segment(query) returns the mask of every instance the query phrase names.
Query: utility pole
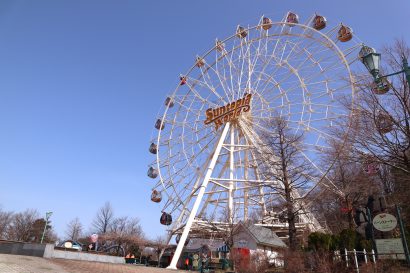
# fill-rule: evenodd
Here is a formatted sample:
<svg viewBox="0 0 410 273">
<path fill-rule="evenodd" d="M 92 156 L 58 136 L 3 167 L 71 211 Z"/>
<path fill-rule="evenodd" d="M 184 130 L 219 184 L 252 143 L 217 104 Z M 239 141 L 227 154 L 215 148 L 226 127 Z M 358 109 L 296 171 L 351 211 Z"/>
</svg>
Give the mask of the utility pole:
<svg viewBox="0 0 410 273">
<path fill-rule="evenodd" d="M 52 212 L 46 212 L 46 219 L 44 229 L 42 235 L 40 244 L 41 243 L 42 245 L 44 238 L 45 234 L 48 223 L 48 221 L 52 214 Z"/>
</svg>

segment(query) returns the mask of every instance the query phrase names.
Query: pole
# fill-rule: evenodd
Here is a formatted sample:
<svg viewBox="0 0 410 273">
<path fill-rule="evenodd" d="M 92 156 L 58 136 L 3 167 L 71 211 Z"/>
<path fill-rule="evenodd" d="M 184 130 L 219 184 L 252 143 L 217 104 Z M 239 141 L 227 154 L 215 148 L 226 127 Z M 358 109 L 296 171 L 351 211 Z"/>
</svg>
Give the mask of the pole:
<svg viewBox="0 0 410 273">
<path fill-rule="evenodd" d="M 359 269 L 358 265 L 357 254 L 356 249 L 353 249 L 354 259 L 355 264 L 355 268 L 357 272 L 358 273 L 359 273 Z"/>
<path fill-rule="evenodd" d="M 348 253 L 346 247 L 345 250 L 345 255 L 346 267 L 349 267 L 348 258 Z"/>
<path fill-rule="evenodd" d="M 377 248 L 374 235 L 374 232 L 372 220 L 372 216 L 369 208 L 367 206 L 366 211 L 368 222 L 368 223 L 370 230 L 371 239 L 373 248 L 375 251 L 376 259 L 377 257 Z"/>
<path fill-rule="evenodd" d="M 176 266 L 181 254 L 186 240 L 193 223 L 195 217 L 199 208 L 200 204 L 205 192 L 207 186 L 210 179 L 218 158 L 225 139 L 230 127 L 229 121 L 225 126 L 222 133 L 213 155 L 207 171 L 203 181 L 192 209 L 177 247 L 171 262 L 171 264 L 166 268 L 171 269 L 177 269 Z"/>
<path fill-rule="evenodd" d="M 231 126 L 230 133 L 230 177 L 228 199 L 228 207 L 229 213 L 228 211 L 229 219 L 229 224 L 231 229 L 232 227 L 234 215 L 234 206 L 233 202 L 234 198 L 233 194 L 234 194 L 234 167 L 234 143 L 235 145 L 234 139 L 235 135 L 233 126 Z"/>
<path fill-rule="evenodd" d="M 410 258 L 409 251 L 405 234 L 405 231 L 403 223 L 401 216 L 401 212 L 399 207 L 397 204 L 395 205 L 398 218 L 401 235 L 402 242 L 405 255 L 408 266 L 410 266 Z"/>
<path fill-rule="evenodd" d="M 52 212 L 47 212 L 46 215 L 46 219 L 43 232 L 42 235 L 40 243 L 41 243 L 42 245 L 43 241 L 45 234 L 48 222 L 49 219 L 52 214 Z"/>
<path fill-rule="evenodd" d="M 403 71 L 405 74 L 408 84 L 409 87 L 410 85 L 410 67 L 408 66 L 408 62 L 406 57 L 403 55 L 402 59 L 403 65 Z"/>
</svg>

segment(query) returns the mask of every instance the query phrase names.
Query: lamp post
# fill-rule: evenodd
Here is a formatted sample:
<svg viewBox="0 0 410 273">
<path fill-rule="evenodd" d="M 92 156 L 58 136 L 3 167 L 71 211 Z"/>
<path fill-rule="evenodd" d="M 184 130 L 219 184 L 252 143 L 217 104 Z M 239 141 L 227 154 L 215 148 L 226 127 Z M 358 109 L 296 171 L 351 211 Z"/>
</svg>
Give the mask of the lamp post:
<svg viewBox="0 0 410 273">
<path fill-rule="evenodd" d="M 51 217 L 52 213 L 53 212 L 46 212 L 46 219 L 44 229 L 42 235 L 40 244 L 41 243 L 42 245 L 43 241 L 45 234 L 49 218 Z"/>
<path fill-rule="evenodd" d="M 403 55 L 402 58 L 402 70 L 397 72 L 386 75 L 380 75 L 380 66 L 381 54 L 373 51 L 370 51 L 368 54 L 362 57 L 362 61 L 365 66 L 374 79 L 376 84 L 380 83 L 382 79 L 391 76 L 403 73 L 405 74 L 408 83 L 410 86 L 410 68 L 408 64 L 407 58 Z"/>
</svg>

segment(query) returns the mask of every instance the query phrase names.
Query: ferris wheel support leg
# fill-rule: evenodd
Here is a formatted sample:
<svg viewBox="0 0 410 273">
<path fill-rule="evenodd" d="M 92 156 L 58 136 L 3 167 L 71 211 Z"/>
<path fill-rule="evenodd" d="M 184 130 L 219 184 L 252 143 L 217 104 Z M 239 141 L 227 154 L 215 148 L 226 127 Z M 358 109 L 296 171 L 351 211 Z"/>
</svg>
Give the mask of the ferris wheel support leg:
<svg viewBox="0 0 410 273">
<path fill-rule="evenodd" d="M 192 226 L 195 217 L 198 211 L 201 202 L 208 184 L 214 168 L 221 151 L 223 144 L 229 130 L 230 124 L 228 121 L 225 126 L 222 133 L 213 155 L 207 171 L 203 181 L 192 209 L 180 239 L 170 265 L 166 268 L 171 269 L 177 269 L 176 266 L 181 254 L 190 230 Z"/>
<path fill-rule="evenodd" d="M 228 206 L 229 214 L 229 224 L 231 224 L 232 226 L 234 216 L 233 209 L 233 196 L 234 180 L 233 182 L 234 176 L 234 143 L 235 145 L 234 139 L 235 135 L 233 126 L 231 126 L 230 135 L 231 144 L 230 147 L 230 173 L 229 192 L 229 202 Z"/>
</svg>

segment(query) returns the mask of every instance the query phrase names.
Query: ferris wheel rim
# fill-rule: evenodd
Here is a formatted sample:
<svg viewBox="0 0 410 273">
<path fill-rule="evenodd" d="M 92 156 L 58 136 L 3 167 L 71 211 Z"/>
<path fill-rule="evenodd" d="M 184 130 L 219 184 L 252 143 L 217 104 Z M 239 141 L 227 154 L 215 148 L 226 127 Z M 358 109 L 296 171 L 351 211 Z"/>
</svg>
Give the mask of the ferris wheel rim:
<svg viewBox="0 0 410 273">
<path fill-rule="evenodd" d="M 337 52 L 337 56 L 343 61 L 343 66 L 347 69 L 350 80 L 350 89 L 352 93 L 352 104 L 354 101 L 354 96 L 356 89 L 354 85 L 353 76 L 351 72 L 349 63 L 345 57 L 345 55 L 341 49 L 337 45 L 329 36 L 318 30 L 317 30 L 306 24 L 281 22 L 272 22 L 273 26 L 274 25 L 285 27 L 285 26 L 292 27 L 297 26 L 305 30 L 313 31 L 317 34 L 324 38 L 332 44 L 333 49 Z M 165 192 L 168 194 L 162 178 L 160 162 L 161 162 L 160 155 L 158 152 L 156 156 L 156 161 L 159 173 L 161 183 Z M 216 50 L 216 45 L 215 45 L 200 57 L 204 59 L 214 51 Z M 233 39 L 235 39 L 237 34 L 234 34 L 220 41 L 225 43 Z M 184 76 L 189 76 L 194 69 L 197 68 L 196 64 L 194 63 Z M 168 114 L 169 107 L 166 107 L 161 119 L 163 123 Z M 160 143 L 162 131 L 158 130 L 157 141 L 156 141 L 158 148 Z M 259 24 L 252 27 L 245 28 L 249 32 L 256 29 L 262 25 Z M 169 97 L 174 98 L 176 94 L 180 87 L 179 84 Z M 243 46 L 241 41 L 241 44 L 236 47 L 239 48 Z M 301 37 L 308 38 L 308 36 L 299 35 Z M 267 37 L 260 37 L 258 40 L 263 39 Z M 291 36 L 288 32 L 285 36 Z M 188 92 L 184 95 L 186 96 L 191 92 Z M 279 38 L 283 34 L 279 33 Z M 216 62 L 211 66 L 213 67 L 217 62 Z M 232 48 L 231 51 L 236 50 Z M 349 112 L 349 117 L 351 114 Z M 345 138 L 344 142 L 347 140 Z M 328 168 L 327 173 L 330 168 Z"/>
</svg>

